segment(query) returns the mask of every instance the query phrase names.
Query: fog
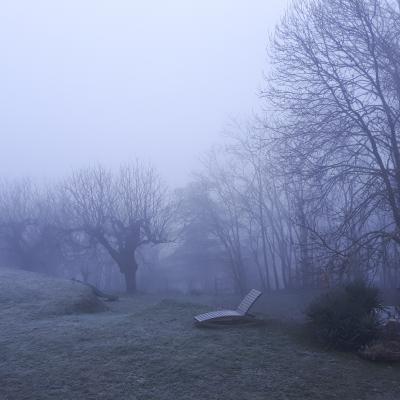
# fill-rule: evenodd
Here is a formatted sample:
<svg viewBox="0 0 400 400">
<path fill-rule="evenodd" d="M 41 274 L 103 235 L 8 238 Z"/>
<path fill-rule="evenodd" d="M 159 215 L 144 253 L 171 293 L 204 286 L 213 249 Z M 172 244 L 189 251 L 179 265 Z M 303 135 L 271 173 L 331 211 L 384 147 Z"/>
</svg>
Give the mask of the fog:
<svg viewBox="0 0 400 400">
<path fill-rule="evenodd" d="M 400 0 L 250 0 L 163 1 L 105 0 L 12 0 L 0 5 L 0 362 L 0 400 L 115 400 L 258 400 L 343 399 L 390 400 L 399 398 L 400 362 Z"/>
<path fill-rule="evenodd" d="M 100 162 L 110 166 L 138 157 L 143 160 L 151 160 L 172 184 L 177 185 L 187 182 L 190 170 L 198 167 L 198 156 L 217 140 L 231 120 L 246 117 L 259 107 L 258 94 L 263 81 L 263 72 L 266 68 L 266 46 L 268 37 L 284 11 L 285 2 L 280 0 L 228 1 L 131 1 L 127 0 L 105 1 L 18 1 L 3 1 L 0 11 L 0 49 L 2 60 L 0 67 L 0 132 L 1 138 L 0 169 L 9 176 L 33 175 L 52 176 L 69 172 L 74 167 Z"/>
</svg>

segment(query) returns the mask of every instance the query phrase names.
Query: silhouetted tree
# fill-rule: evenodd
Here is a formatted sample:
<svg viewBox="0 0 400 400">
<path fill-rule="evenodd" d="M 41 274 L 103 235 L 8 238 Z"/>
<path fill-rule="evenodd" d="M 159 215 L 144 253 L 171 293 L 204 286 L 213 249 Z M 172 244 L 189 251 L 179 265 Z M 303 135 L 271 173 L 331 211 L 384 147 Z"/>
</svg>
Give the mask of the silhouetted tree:
<svg viewBox="0 0 400 400">
<path fill-rule="evenodd" d="M 58 228 L 56 221 L 57 208 L 51 191 L 39 187 L 27 178 L 14 181 L 2 181 L 0 187 L 0 247 L 2 251 L 3 261 L 8 265 L 28 270 L 55 273 L 56 269 L 62 264 L 63 260 L 62 244 L 64 239 L 63 233 Z"/>
<path fill-rule="evenodd" d="M 400 149 L 399 145 L 400 123 L 400 13 L 396 3 L 390 0 L 313 0 L 297 2 L 277 28 L 271 51 L 273 67 L 265 94 L 271 108 L 276 111 L 272 137 L 280 154 L 282 167 L 293 180 L 299 182 L 312 201 L 314 214 L 301 224 L 306 224 L 317 250 L 338 259 L 343 270 L 361 261 L 355 261 L 362 253 L 366 262 L 384 246 L 393 241 L 400 245 Z"/>
<path fill-rule="evenodd" d="M 136 274 L 138 267 L 136 252 L 141 246 L 148 244 L 154 245 L 168 242 L 168 229 L 172 215 L 172 204 L 169 199 L 168 190 L 152 167 L 147 167 L 137 162 L 123 167 L 116 174 L 102 167 L 89 168 L 81 170 L 73 174 L 64 184 L 64 191 L 72 218 L 72 226 L 77 230 L 82 232 L 105 249 L 118 266 L 120 271 L 125 277 L 127 292 L 132 293 L 136 292 Z"/>
</svg>

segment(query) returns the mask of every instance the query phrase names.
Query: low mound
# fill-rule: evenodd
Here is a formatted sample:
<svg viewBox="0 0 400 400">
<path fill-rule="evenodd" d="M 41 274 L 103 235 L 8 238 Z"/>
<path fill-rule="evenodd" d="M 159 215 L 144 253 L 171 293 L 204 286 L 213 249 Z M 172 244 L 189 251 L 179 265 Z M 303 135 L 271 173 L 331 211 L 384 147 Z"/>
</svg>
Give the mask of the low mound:
<svg viewBox="0 0 400 400">
<path fill-rule="evenodd" d="M 108 308 L 93 294 L 91 289 L 79 283 L 68 280 L 58 279 L 35 273 L 18 270 L 13 270 L 0 268 L 0 313 L 5 313 L 16 314 L 20 317 L 23 316 L 35 318 L 50 316 L 63 315 L 79 313 L 94 313 L 104 311 Z"/>
</svg>

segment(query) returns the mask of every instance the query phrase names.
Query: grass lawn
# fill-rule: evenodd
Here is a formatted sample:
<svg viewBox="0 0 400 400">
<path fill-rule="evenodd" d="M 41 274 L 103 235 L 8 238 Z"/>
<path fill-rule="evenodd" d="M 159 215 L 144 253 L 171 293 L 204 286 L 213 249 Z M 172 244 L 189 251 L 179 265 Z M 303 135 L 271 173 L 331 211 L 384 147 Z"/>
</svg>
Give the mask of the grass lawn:
<svg viewBox="0 0 400 400">
<path fill-rule="evenodd" d="M 356 355 L 328 352 L 310 345 L 296 333 L 296 329 L 268 319 L 264 326 L 242 328 L 198 329 L 193 326 L 192 316 L 210 308 L 182 301 L 166 300 L 143 296 L 137 296 L 110 303 L 110 311 L 93 314 L 81 314 L 32 317 L 26 314 L 18 316 L 18 305 L 14 305 L 16 313 L 2 313 L 0 324 L 0 400 L 127 399 L 149 400 L 212 399 L 246 400 L 255 399 L 352 399 L 400 399 L 400 367 L 396 365 L 378 365 L 359 359 Z"/>
</svg>

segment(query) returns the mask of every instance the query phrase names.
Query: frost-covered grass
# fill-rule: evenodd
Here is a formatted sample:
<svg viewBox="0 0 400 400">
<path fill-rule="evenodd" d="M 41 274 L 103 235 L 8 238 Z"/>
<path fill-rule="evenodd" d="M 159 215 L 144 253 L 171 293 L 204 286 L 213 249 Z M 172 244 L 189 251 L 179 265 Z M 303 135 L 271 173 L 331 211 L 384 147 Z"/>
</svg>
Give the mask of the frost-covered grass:
<svg viewBox="0 0 400 400">
<path fill-rule="evenodd" d="M 11 321 L 14 316 L 18 321 L 22 318 L 36 318 L 77 313 L 93 313 L 103 311 L 107 309 L 106 305 L 93 295 L 91 289 L 81 284 L 68 280 L 50 278 L 44 275 L 23 271 L 0 268 L 0 310 L 3 320 L 7 315 Z"/>
<path fill-rule="evenodd" d="M 0 400 L 95 399 L 136 399 L 140 400 L 221 399 L 237 400 L 270 399 L 352 399 L 400 399 L 400 368 L 396 366 L 371 364 L 353 355 L 329 352 L 314 347 L 298 335 L 296 327 L 268 320 L 263 326 L 248 328 L 196 329 L 191 320 L 194 314 L 208 310 L 207 306 L 197 305 L 186 301 L 164 300 L 154 297 L 139 296 L 131 298 L 123 297 L 119 302 L 109 303 L 110 310 L 102 313 L 61 315 L 18 319 L 18 305 L 14 305 L 16 313 L 2 314 L 0 324 Z"/>
</svg>

